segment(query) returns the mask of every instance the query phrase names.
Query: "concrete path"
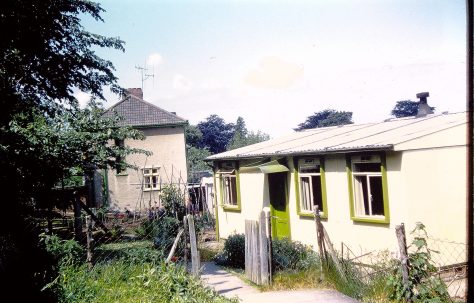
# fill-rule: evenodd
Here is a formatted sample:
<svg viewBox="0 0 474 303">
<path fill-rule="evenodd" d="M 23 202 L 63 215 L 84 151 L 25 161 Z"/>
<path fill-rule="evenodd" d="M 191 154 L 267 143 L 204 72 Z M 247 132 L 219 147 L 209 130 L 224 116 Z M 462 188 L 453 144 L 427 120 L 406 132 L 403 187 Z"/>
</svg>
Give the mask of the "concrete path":
<svg viewBox="0 0 474 303">
<path fill-rule="evenodd" d="M 348 303 L 356 303 L 359 302 L 338 292 L 333 290 L 309 290 L 287 291 L 281 291 L 261 292 L 256 288 L 245 283 L 241 279 L 217 266 L 211 262 L 204 262 L 201 277 L 204 283 L 210 287 L 214 288 L 219 293 L 229 298 L 238 297 L 242 303 L 258 303 L 262 302 L 283 303 L 305 303 L 309 302 Z"/>
</svg>

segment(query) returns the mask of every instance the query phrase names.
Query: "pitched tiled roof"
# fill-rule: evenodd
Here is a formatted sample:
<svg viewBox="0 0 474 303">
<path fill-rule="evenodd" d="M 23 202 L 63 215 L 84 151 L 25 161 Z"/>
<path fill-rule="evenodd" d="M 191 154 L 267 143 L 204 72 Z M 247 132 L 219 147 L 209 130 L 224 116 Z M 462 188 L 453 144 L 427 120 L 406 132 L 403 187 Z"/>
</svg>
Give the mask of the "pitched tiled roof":
<svg viewBox="0 0 474 303">
<path fill-rule="evenodd" d="M 175 125 L 182 125 L 187 123 L 186 120 L 174 114 L 132 95 L 130 95 L 105 111 L 104 116 L 108 117 L 112 116 L 114 110 L 120 117 L 121 115 L 124 119 L 117 124 L 121 126 L 146 127 L 159 127 Z"/>
<path fill-rule="evenodd" d="M 207 160 L 236 159 L 260 157 L 311 154 L 322 154 L 351 152 L 369 150 L 403 150 L 407 147 L 407 143 L 412 143 L 410 148 L 440 147 L 460 145 L 464 147 L 467 143 L 466 138 L 467 112 L 433 115 L 418 118 L 416 117 L 393 119 L 375 123 L 357 124 L 309 129 L 297 132 L 278 138 L 247 146 L 208 157 Z M 456 128 L 456 132 L 449 137 L 449 142 L 434 139 L 429 145 L 422 139 Z"/>
</svg>

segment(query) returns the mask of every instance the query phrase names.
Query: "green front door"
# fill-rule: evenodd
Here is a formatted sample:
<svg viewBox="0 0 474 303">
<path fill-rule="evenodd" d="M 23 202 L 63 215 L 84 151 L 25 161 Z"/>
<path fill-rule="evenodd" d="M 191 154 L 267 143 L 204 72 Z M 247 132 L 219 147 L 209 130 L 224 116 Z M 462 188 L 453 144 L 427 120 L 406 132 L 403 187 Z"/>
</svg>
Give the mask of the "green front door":
<svg viewBox="0 0 474 303">
<path fill-rule="evenodd" d="M 280 239 L 284 237 L 290 238 L 290 226 L 287 193 L 288 195 L 287 186 L 287 172 L 281 173 L 271 173 L 266 176 L 268 176 L 269 192 L 271 209 L 272 221 L 272 236 Z"/>
</svg>

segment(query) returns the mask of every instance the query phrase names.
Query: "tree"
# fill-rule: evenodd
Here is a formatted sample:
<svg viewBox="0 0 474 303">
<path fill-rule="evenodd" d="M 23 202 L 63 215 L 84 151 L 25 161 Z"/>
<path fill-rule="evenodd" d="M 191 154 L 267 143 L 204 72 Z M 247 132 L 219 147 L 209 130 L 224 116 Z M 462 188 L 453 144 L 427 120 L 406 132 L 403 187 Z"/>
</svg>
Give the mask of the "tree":
<svg viewBox="0 0 474 303">
<path fill-rule="evenodd" d="M 213 114 L 208 117 L 205 121 L 199 122 L 197 126 L 202 133 L 202 143 L 201 148 L 206 148 L 213 154 L 219 153 L 225 151 L 229 143 L 233 136 L 234 132 L 234 124 L 231 123 L 227 124 L 222 118 L 217 115 Z"/>
<path fill-rule="evenodd" d="M 189 146 L 187 149 L 187 154 L 188 176 L 188 182 L 193 183 L 199 182 L 199 176 L 198 172 L 207 171 L 211 171 L 211 167 L 206 164 L 207 163 L 203 160 L 212 154 L 206 149 L 197 148 L 193 146 Z"/>
<path fill-rule="evenodd" d="M 335 126 L 349 124 L 353 124 L 352 117 L 352 112 L 342 111 L 336 111 L 332 109 L 327 109 L 319 112 L 315 112 L 312 116 L 307 117 L 306 121 L 298 125 L 298 127 L 294 130 L 301 130 L 322 127 Z"/>
<path fill-rule="evenodd" d="M 109 140 L 130 138 L 139 139 L 141 134 L 128 128 L 118 128 L 115 120 L 102 119 L 99 103 L 94 103 L 84 110 L 80 109 L 74 95 L 75 89 L 87 92 L 99 100 L 103 99 L 103 87 L 107 85 L 116 93 L 121 92 L 116 80 L 112 63 L 97 56 L 93 48 L 112 48 L 123 51 L 123 42 L 116 38 L 110 38 L 86 32 L 80 24 L 81 17 L 86 14 L 101 22 L 102 9 L 99 4 L 84 0 L 18 0 L 0 3 L 0 27 L 4 29 L 0 43 L 0 162 L 0 187 L 3 197 L 10 197 L 2 206 L 2 211 L 9 215 L 0 221 L 0 283 L 7 291 L 22 283 L 24 291 L 14 293 L 18 301 L 29 301 L 28 294 L 40 301 L 44 294 L 38 291 L 44 282 L 40 276 L 32 273 L 41 271 L 42 263 L 35 245 L 35 236 L 30 225 L 25 224 L 28 214 L 38 206 L 39 197 L 51 191 L 51 187 L 75 167 L 85 172 L 92 169 L 114 165 L 127 154 L 135 151 L 122 146 L 108 146 Z M 126 165 L 122 160 L 119 165 Z"/>
<path fill-rule="evenodd" d="M 391 115 L 396 117 L 397 118 L 416 116 L 418 113 L 418 102 L 409 100 L 403 100 L 401 101 L 397 101 L 395 107 L 391 110 Z M 434 111 L 435 110 L 435 106 L 430 108 Z"/>
<path fill-rule="evenodd" d="M 231 150 L 245 146 L 265 141 L 269 139 L 269 135 L 264 133 L 260 131 L 256 132 L 251 131 L 250 133 L 246 128 L 244 119 L 242 117 L 238 117 L 235 126 L 234 134 L 226 150 Z"/>
<path fill-rule="evenodd" d="M 203 135 L 200 129 L 196 126 L 189 124 L 185 126 L 185 137 L 186 145 L 198 148 L 202 145 Z"/>
</svg>

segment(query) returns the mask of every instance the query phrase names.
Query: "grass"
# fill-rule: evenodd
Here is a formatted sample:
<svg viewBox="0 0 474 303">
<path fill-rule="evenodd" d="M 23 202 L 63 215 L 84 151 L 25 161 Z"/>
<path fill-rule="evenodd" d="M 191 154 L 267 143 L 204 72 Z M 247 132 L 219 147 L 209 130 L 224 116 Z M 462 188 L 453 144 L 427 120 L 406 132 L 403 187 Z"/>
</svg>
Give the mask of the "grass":
<svg viewBox="0 0 474 303">
<path fill-rule="evenodd" d="M 326 282 L 320 280 L 320 273 L 319 269 L 311 268 L 306 270 L 289 270 L 279 271 L 275 273 L 273 277 L 273 281 L 272 285 L 262 286 L 258 287 L 263 291 L 271 291 L 288 290 L 311 289 L 323 289 L 334 288 Z"/>
<path fill-rule="evenodd" d="M 178 303 L 182 302 L 225 303 L 238 302 L 235 300 L 226 298 L 218 294 L 213 290 L 204 286 L 200 280 L 189 275 L 182 266 L 172 263 L 168 264 L 163 262 L 162 254 L 154 248 L 152 241 L 139 241 L 135 242 L 122 242 L 106 244 L 97 248 L 94 255 L 95 261 L 94 268 L 90 269 L 85 265 L 65 264 L 61 267 L 59 275 L 55 281 L 46 286 L 57 294 L 60 303 L 76 302 L 81 303 L 92 302 L 97 303 L 120 302 L 151 302 Z"/>
</svg>

